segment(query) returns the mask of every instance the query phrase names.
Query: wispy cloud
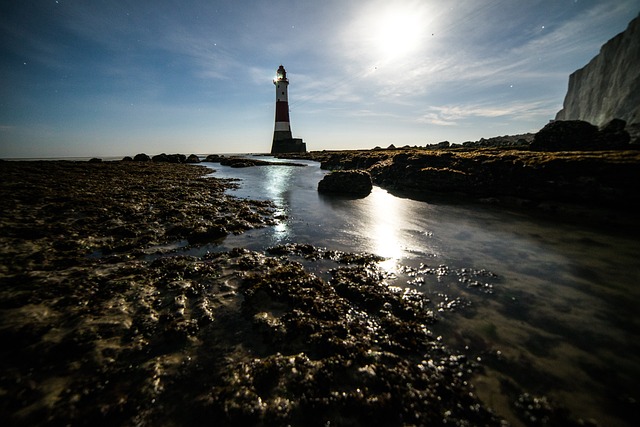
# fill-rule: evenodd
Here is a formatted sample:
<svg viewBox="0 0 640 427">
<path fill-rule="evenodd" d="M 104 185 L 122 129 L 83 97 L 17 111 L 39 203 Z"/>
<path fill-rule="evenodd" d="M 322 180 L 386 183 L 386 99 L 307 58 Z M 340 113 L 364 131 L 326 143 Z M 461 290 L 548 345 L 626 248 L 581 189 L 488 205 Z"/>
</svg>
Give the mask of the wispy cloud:
<svg viewBox="0 0 640 427">
<path fill-rule="evenodd" d="M 493 118 L 504 117 L 513 120 L 529 120 L 533 118 L 544 117 L 549 117 L 555 114 L 558 106 L 548 101 L 536 100 L 538 101 L 525 101 L 521 102 L 517 101 L 502 105 L 495 105 L 491 103 L 479 104 L 467 104 L 435 106 L 429 107 L 426 112 L 416 119 L 418 122 L 427 123 L 442 126 L 452 126 L 457 125 L 467 120 L 482 118 L 488 119 Z"/>
<path fill-rule="evenodd" d="M 540 85 L 540 90 L 544 91 L 558 81 L 568 79 L 569 74 L 582 66 L 598 52 L 600 46 L 623 28 L 616 28 L 612 23 L 620 22 L 624 16 L 628 16 L 632 2 L 628 1 L 599 3 L 576 14 L 571 20 L 559 21 L 557 17 L 534 17 L 518 16 L 519 22 L 506 22 L 502 25 L 494 25 L 500 16 L 500 7 L 514 7 L 505 2 L 488 1 L 468 6 L 468 11 L 456 21 L 450 20 L 445 16 L 444 35 L 435 34 L 433 38 L 425 41 L 420 52 L 405 58 L 400 58 L 392 62 L 378 61 L 375 65 L 375 71 L 367 81 L 357 82 L 369 86 L 366 91 L 389 100 L 423 97 L 438 88 L 448 85 L 455 87 L 472 86 L 474 91 L 510 82 L 530 82 Z M 364 61 L 360 63 L 360 69 L 363 74 L 373 63 Z M 548 25 L 538 25 L 539 21 Z"/>
</svg>

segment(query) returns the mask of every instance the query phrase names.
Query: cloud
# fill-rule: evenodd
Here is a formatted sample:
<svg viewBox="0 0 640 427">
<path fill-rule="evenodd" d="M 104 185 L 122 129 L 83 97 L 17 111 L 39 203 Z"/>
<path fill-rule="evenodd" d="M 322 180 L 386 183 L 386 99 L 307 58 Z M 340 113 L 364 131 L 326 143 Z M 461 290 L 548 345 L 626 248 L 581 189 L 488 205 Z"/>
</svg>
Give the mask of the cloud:
<svg viewBox="0 0 640 427">
<path fill-rule="evenodd" d="M 626 0 L 611 4 L 603 2 L 587 7 L 564 4 L 554 4 L 542 11 L 539 4 L 516 6 L 504 1 L 463 2 L 450 7 L 426 2 L 421 6 L 439 18 L 434 21 L 425 21 L 425 25 L 434 28 L 433 35 L 423 40 L 419 51 L 392 61 L 381 58 L 376 60 L 356 55 L 360 51 L 352 45 L 369 40 L 364 36 L 352 39 L 342 52 L 349 60 L 346 73 L 353 75 L 355 70 L 368 78 L 354 82 L 352 89 L 364 91 L 368 94 L 383 97 L 389 102 L 405 101 L 426 96 L 434 92 L 451 91 L 455 93 L 467 90 L 474 92 L 516 82 L 538 85 L 540 91 L 556 97 L 561 96 L 556 90 L 570 73 L 581 67 L 598 52 L 600 46 L 623 28 L 615 28 L 634 7 L 632 1 Z M 374 74 L 366 71 L 375 68 Z"/>
<path fill-rule="evenodd" d="M 544 100 L 535 100 L 533 101 L 514 101 L 506 104 L 496 105 L 494 103 L 450 105 L 436 106 L 428 107 L 426 112 L 417 118 L 418 122 L 431 124 L 441 126 L 453 126 L 472 119 L 482 119 L 505 118 L 512 120 L 528 120 L 537 119 L 541 117 L 553 117 L 558 110 L 558 106 L 551 102 Z"/>
</svg>

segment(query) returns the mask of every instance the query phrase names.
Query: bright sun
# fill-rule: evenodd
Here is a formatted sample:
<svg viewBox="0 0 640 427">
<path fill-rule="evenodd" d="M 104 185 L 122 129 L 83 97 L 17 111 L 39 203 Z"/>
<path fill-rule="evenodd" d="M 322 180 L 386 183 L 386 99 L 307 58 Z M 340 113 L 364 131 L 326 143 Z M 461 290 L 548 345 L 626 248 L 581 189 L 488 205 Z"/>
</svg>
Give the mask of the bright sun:
<svg viewBox="0 0 640 427">
<path fill-rule="evenodd" d="M 370 60 L 383 62 L 400 59 L 418 50 L 423 44 L 429 23 L 426 5 L 422 2 L 406 0 L 391 3 L 385 2 L 373 2 L 358 11 L 356 18 L 350 27 L 350 34 L 347 38 L 357 52 Z"/>
<path fill-rule="evenodd" d="M 398 10 L 382 14 L 375 19 L 371 29 L 373 46 L 378 52 L 382 59 L 391 59 L 401 57 L 414 51 L 420 46 L 423 32 L 423 28 L 419 14 L 414 14 L 410 11 Z"/>
</svg>

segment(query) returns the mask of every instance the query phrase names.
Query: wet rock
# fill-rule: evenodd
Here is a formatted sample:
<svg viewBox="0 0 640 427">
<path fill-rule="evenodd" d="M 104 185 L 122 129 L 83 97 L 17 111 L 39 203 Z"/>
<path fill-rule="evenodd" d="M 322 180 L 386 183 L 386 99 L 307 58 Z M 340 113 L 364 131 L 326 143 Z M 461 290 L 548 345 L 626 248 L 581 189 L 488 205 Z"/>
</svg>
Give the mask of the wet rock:
<svg viewBox="0 0 640 427">
<path fill-rule="evenodd" d="M 199 157 L 197 155 L 193 154 L 189 155 L 191 156 L 188 156 L 185 162 L 188 163 L 199 163 L 201 162 Z"/>
<path fill-rule="evenodd" d="M 290 162 L 274 162 L 257 159 L 242 157 L 221 157 L 219 161 L 221 165 L 228 166 L 236 168 L 241 168 L 257 166 L 298 166 L 302 167 L 306 166 L 305 164 Z"/>
<path fill-rule="evenodd" d="M 206 162 L 220 163 L 225 157 L 226 156 L 214 154 L 209 154 L 205 159 Z"/>
<path fill-rule="evenodd" d="M 611 207 L 613 215 L 622 219 L 630 209 L 635 209 L 640 203 L 640 197 L 632 184 L 640 179 L 640 152 L 634 150 L 614 151 L 586 151 L 540 152 L 524 150 L 476 149 L 452 150 L 369 151 L 311 152 L 306 157 L 321 162 L 321 167 L 329 170 L 362 169 L 370 173 L 373 183 L 402 196 L 422 200 L 438 197 L 448 200 L 453 197 L 469 200 L 486 200 L 530 208 L 547 209 L 547 202 L 560 203 L 559 209 L 588 209 L 594 206 Z M 622 215 L 616 214 L 619 209 Z"/>
<path fill-rule="evenodd" d="M 241 200 L 224 195 L 225 189 L 233 187 L 233 183 L 204 177 L 210 169 L 197 166 L 146 162 L 107 162 L 92 164 L 88 171 L 86 162 L 9 162 L 0 171 L 2 181 L 0 189 L 6 207 L 0 215 L 1 227 L 0 239 L 19 239 L 37 248 L 40 267 L 34 265 L 35 260 L 31 252 L 23 252 L 22 246 L 8 245 L 8 250 L 0 255 L 12 260 L 4 263 L 8 270 L 22 271 L 35 268 L 53 268 L 60 263 L 79 263 L 88 255 L 98 257 L 115 254 L 140 253 L 149 247 L 171 244 L 183 239 L 198 243 L 223 236 L 222 228 L 231 223 L 234 234 L 275 223 L 272 203 Z"/>
<path fill-rule="evenodd" d="M 325 176 L 318 184 L 318 192 L 325 193 L 342 194 L 360 196 L 366 196 L 371 192 L 372 186 L 371 175 L 365 171 L 349 170 L 351 171 L 335 171 Z"/>
<path fill-rule="evenodd" d="M 190 244 L 195 244 L 206 243 L 225 237 L 228 233 L 225 227 L 221 226 L 212 226 L 210 227 L 199 227 L 192 231 L 187 237 Z"/>
<path fill-rule="evenodd" d="M 513 403 L 514 408 L 518 413 L 521 419 L 525 421 L 526 425 L 535 426 L 566 426 L 570 427 L 587 426 L 598 427 L 597 423 L 593 421 L 576 420 L 572 418 L 566 408 L 556 406 L 545 396 L 535 396 L 528 393 L 522 393 Z"/>
</svg>

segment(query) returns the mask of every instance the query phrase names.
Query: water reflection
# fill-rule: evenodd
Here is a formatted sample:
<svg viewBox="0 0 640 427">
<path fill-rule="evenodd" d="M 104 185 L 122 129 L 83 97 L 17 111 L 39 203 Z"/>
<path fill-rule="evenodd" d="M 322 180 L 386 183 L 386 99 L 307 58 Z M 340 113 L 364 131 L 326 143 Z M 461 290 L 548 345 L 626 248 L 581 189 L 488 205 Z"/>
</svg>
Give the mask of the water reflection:
<svg viewBox="0 0 640 427">
<path fill-rule="evenodd" d="M 394 197 L 385 191 L 376 189 L 369 197 L 372 207 L 370 210 L 372 223 L 370 228 L 371 232 L 372 245 L 371 252 L 387 258 L 399 259 L 403 255 L 402 242 L 399 234 L 403 224 L 407 222 L 403 215 L 405 212 L 400 209 Z"/>
<path fill-rule="evenodd" d="M 264 168 L 266 177 L 265 178 L 264 185 L 267 197 L 275 202 L 277 207 L 276 211 L 276 215 L 283 217 L 288 215 L 290 211 L 292 190 L 291 190 L 293 169 L 289 166 L 271 166 L 273 167 Z M 288 221 L 280 221 L 274 228 L 274 239 L 277 244 L 289 238 L 291 232 Z"/>
</svg>

